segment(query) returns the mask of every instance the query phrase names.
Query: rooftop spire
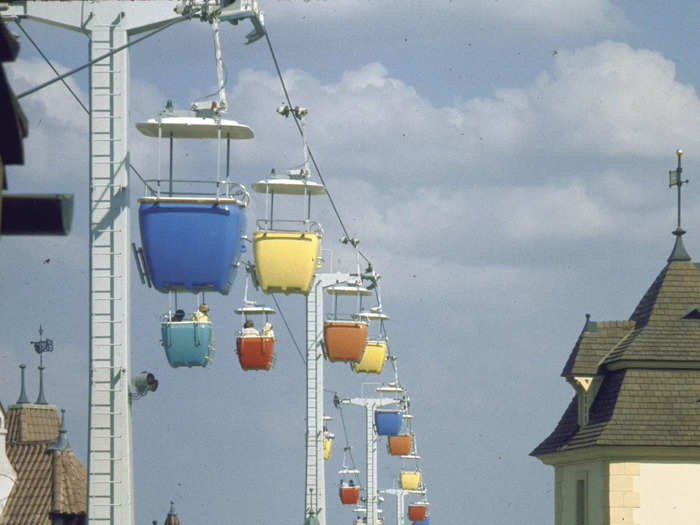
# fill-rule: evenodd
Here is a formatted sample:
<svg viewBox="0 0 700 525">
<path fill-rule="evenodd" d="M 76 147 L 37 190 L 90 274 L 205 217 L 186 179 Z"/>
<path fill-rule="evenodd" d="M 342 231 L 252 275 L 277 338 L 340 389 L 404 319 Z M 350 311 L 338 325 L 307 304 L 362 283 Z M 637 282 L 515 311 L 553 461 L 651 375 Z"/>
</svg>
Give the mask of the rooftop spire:
<svg viewBox="0 0 700 525">
<path fill-rule="evenodd" d="M 45 398 L 43 384 L 43 372 L 45 367 L 39 365 L 39 393 L 35 404 L 43 405 L 47 405 L 48 403 Z"/>
<path fill-rule="evenodd" d="M 681 193 L 682 185 L 690 182 L 681 178 L 682 172 L 681 159 L 683 152 L 679 148 L 676 152 L 678 161 L 676 170 L 669 171 L 669 187 L 677 186 L 677 228 L 672 232 L 676 237 L 676 239 L 673 250 L 668 259 L 668 262 L 677 261 L 690 261 L 691 259 L 685 248 L 682 240 L 682 236 L 685 232 L 681 226 Z"/>
<path fill-rule="evenodd" d="M 168 514 L 164 523 L 164 525 L 180 525 L 180 522 L 178 517 L 176 513 L 175 512 L 174 503 L 172 500 L 170 503 L 170 509 Z"/>
<path fill-rule="evenodd" d="M 70 450 L 70 446 L 69 442 L 67 438 L 67 431 L 65 423 L 65 409 L 61 409 L 61 425 L 57 439 L 48 445 L 48 450 L 54 450 L 61 451 Z"/>
<path fill-rule="evenodd" d="M 15 404 L 28 404 L 29 402 L 26 394 L 25 383 L 25 372 L 26 364 L 21 364 L 19 365 L 21 372 L 21 389 L 19 398 Z"/>
</svg>

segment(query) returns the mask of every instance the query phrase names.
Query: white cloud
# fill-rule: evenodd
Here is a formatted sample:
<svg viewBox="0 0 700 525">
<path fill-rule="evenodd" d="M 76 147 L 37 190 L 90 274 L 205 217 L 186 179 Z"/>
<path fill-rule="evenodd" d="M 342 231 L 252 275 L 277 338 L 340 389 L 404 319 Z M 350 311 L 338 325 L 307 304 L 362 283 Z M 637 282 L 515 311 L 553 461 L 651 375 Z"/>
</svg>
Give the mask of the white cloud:
<svg viewBox="0 0 700 525">
<path fill-rule="evenodd" d="M 564 147 L 580 152 L 598 151 L 611 155 L 626 154 L 652 156 L 671 153 L 678 144 L 690 144 L 697 149 L 700 111 L 700 102 L 693 87 L 679 83 L 676 78 L 675 65 L 656 52 L 642 49 L 635 50 L 626 44 L 613 42 L 604 42 L 595 46 L 573 51 L 562 51 L 557 58 L 552 78 L 542 77 L 530 95 L 540 102 L 545 117 L 550 117 L 552 134 L 561 135 Z"/>
</svg>

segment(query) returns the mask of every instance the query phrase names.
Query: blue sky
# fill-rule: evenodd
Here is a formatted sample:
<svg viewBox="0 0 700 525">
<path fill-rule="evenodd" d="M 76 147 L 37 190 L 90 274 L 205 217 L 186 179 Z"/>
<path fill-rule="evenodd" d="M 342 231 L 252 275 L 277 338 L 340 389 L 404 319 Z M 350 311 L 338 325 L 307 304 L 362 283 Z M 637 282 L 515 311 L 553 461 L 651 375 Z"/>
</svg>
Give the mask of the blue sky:
<svg viewBox="0 0 700 525">
<path fill-rule="evenodd" d="M 310 107 L 307 129 L 310 143 L 346 222 L 381 274 L 392 347 L 400 357 L 401 377 L 410 391 L 434 523 L 553 523 L 553 471 L 527 455 L 554 427 L 574 391 L 558 376 L 588 312 L 594 320 L 626 319 L 672 251 L 676 196 L 665 185 L 678 147 L 685 149 L 685 244 L 691 256 L 700 253 L 700 213 L 694 176 L 700 156 L 697 31 L 700 6 L 693 2 L 581 0 L 417 1 L 259 1 L 294 103 Z M 172 498 L 184 523 L 230 521 L 267 524 L 303 516 L 304 369 L 278 318 L 277 366 L 268 374 L 245 374 L 238 368 L 232 346 L 238 321 L 232 311 L 242 299 L 241 281 L 229 297 L 210 297 L 217 344 L 216 360 L 208 370 L 170 370 L 159 346 L 158 319 L 168 299 L 135 283 L 132 288 L 133 368 L 153 370 L 162 382 L 158 392 L 134 404 L 134 432 L 137 522 L 162 519 Z M 73 233 L 69 238 L 1 239 L 0 291 L 12 301 L 0 324 L 0 400 L 9 404 L 18 397 L 18 363 L 36 361 L 29 344 L 41 322 L 58 347 L 47 360 L 47 397 L 68 411 L 71 443 L 85 458 L 87 378 L 87 119 L 63 87 L 56 85 L 21 101 L 30 121 L 26 167 L 7 170 L 11 191 L 73 192 L 77 196 Z M 283 98 L 265 43 L 243 46 L 247 26 L 222 28 L 231 118 L 250 124 L 257 138 L 232 149 L 237 180 L 247 184 L 300 161 L 299 139 L 292 124 L 273 113 Z M 216 86 L 209 26 L 193 21 L 173 27 L 131 49 L 131 121 L 153 117 L 169 98 L 182 108 Z M 86 38 L 28 22 L 24 26 L 62 70 L 82 64 L 88 55 Z M 8 69 L 17 92 L 53 75 L 24 39 L 19 61 Z M 155 145 L 131 128 L 131 161 L 141 172 L 155 172 Z M 314 207 L 326 230 L 324 246 L 343 262 L 350 256 L 335 241 L 341 234 L 326 202 Z M 333 496 L 341 459 L 337 453 L 327 466 L 329 520 L 350 523 L 351 515 Z M 327 364 L 328 388 L 350 395 L 359 392 L 361 381 L 343 366 Z M 182 171 L 207 169 L 214 150 L 185 144 L 175 166 Z M 303 300 L 292 296 L 282 300 L 298 340 L 302 340 Z M 362 416 L 345 408 L 355 457 L 362 457 Z M 392 486 L 401 462 L 381 455 L 380 486 Z M 85 98 L 86 76 L 80 73 L 71 82 Z M 249 223 L 265 208 L 256 200 L 250 210 Z M 386 499 L 387 523 L 393 523 L 394 501 Z M 338 417 L 330 425 L 343 445 Z M 36 373 L 30 373 L 30 393 L 36 394 Z M 133 180 L 132 201 L 141 193 L 137 180 Z"/>
</svg>

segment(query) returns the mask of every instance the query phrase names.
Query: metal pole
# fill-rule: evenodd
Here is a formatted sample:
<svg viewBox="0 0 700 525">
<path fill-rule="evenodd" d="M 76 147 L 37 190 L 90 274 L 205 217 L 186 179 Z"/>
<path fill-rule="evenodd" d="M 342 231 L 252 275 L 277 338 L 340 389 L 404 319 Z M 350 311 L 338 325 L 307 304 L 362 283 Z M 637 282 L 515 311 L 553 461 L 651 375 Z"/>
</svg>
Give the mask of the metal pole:
<svg viewBox="0 0 700 525">
<path fill-rule="evenodd" d="M 323 409 L 324 403 L 323 380 L 323 357 L 320 345 L 323 327 L 323 294 L 322 280 L 317 276 L 314 280 L 307 298 L 306 323 L 307 327 L 306 386 L 306 420 L 307 424 L 306 437 L 306 457 L 305 518 L 312 513 L 316 516 L 320 525 L 325 525 L 326 514 L 325 510 L 325 478 L 323 454 Z"/>
<path fill-rule="evenodd" d="M 173 137 L 173 133 L 171 131 L 169 139 L 169 195 L 172 196 L 173 192 L 173 145 L 174 141 Z"/>
<path fill-rule="evenodd" d="M 305 484 L 305 520 L 312 511 L 321 525 L 326 525 L 326 512 L 325 467 L 323 455 L 324 370 L 323 366 L 324 358 L 321 344 L 323 337 L 324 318 L 323 301 L 323 290 L 327 286 L 348 280 L 350 276 L 344 273 L 318 273 L 315 277 L 307 297 L 306 318 L 307 333 L 306 338 L 307 351 L 306 362 L 306 459 Z"/>
<path fill-rule="evenodd" d="M 87 524 L 134 525 L 131 411 L 129 396 L 130 367 L 129 308 L 130 246 L 128 148 L 129 110 L 129 36 L 151 30 L 162 29 L 183 18 L 174 11 L 178 0 L 151 0 L 147 2 L 125 2 L 121 0 L 102 0 L 95 2 L 49 0 L 10 2 L 2 12 L 2 19 L 28 19 L 84 34 L 89 37 L 89 198 L 89 393 L 87 471 Z M 258 3 L 254 0 L 241 8 L 241 13 L 251 12 L 258 16 Z M 51 80 L 52 83 L 78 70 L 74 70 Z M 37 86 L 19 97 L 36 91 L 43 86 Z"/>
<path fill-rule="evenodd" d="M 227 183 L 230 179 L 230 133 L 228 133 L 227 136 L 226 158 L 226 177 Z"/>
<path fill-rule="evenodd" d="M 365 416 L 366 444 L 366 499 L 367 525 L 378 525 L 378 477 L 377 444 L 378 436 L 374 427 L 374 415 L 377 408 L 392 404 L 398 404 L 401 400 L 389 398 L 349 398 L 340 402 L 354 405 L 364 407 L 366 412 Z"/>
<path fill-rule="evenodd" d="M 377 435 L 374 428 L 374 412 L 376 407 L 374 403 L 369 403 L 366 407 L 366 466 L 367 478 L 366 495 L 367 525 L 377 525 L 377 502 L 377 462 L 376 458 L 377 452 Z"/>
</svg>

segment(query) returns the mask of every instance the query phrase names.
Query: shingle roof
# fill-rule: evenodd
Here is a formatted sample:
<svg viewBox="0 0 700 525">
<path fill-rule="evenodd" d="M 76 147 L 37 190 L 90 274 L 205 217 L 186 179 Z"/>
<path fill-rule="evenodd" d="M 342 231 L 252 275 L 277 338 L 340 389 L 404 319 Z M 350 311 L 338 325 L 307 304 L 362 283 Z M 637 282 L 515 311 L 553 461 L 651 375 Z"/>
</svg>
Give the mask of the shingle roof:
<svg viewBox="0 0 700 525">
<path fill-rule="evenodd" d="M 700 392 L 700 320 L 693 310 L 700 307 L 700 271 L 696 265 L 680 256 L 676 257 L 678 243 L 669 261 L 644 295 L 627 322 L 587 323 L 568 359 L 561 375 L 600 375 L 602 381 L 588 415 L 588 423 L 579 429 L 576 397 L 572 400 L 555 429 L 531 454 L 537 456 L 565 450 L 594 446 L 645 446 L 700 447 L 700 403 L 695 402 Z"/>
<path fill-rule="evenodd" d="M 3 514 L 2 525 L 51 525 L 51 515 L 80 515 L 86 513 L 86 493 L 87 473 L 72 451 L 48 451 L 48 444 L 57 438 L 60 424 L 55 407 L 48 405 L 12 405 L 8 411 L 7 455 L 18 475 L 16 482 L 8 498 Z"/>
<path fill-rule="evenodd" d="M 531 454 L 537 456 L 554 452 L 598 445 L 618 445 L 685 447 L 700 447 L 700 405 L 696 401 L 700 387 L 700 372 L 692 370 L 673 370 L 630 369 L 608 372 L 589 413 L 589 423 L 579 429 L 577 423 L 577 404 L 574 398 L 555 429 Z"/>
<path fill-rule="evenodd" d="M 687 312 L 689 306 L 700 305 L 700 270 L 690 261 L 674 261 L 667 264 L 647 291 L 630 318 L 640 327 L 652 321 L 672 321 L 682 318 Z"/>
<path fill-rule="evenodd" d="M 86 514 L 86 492 L 87 474 L 86 470 L 71 450 L 67 451 L 56 451 L 51 454 L 55 454 L 54 473 L 54 479 L 61 481 L 54 486 L 51 512 L 54 514 L 71 515 Z"/>
<path fill-rule="evenodd" d="M 588 375 L 595 375 L 602 360 L 619 341 L 636 327 L 634 321 L 618 321 L 596 322 L 587 321 L 585 326 L 569 356 L 562 372 L 561 376 Z"/>
<path fill-rule="evenodd" d="M 8 433 L 7 442 L 8 446 L 19 443 L 46 442 L 51 441 L 57 437 L 60 426 L 60 421 L 56 412 L 56 407 L 49 405 L 31 405 L 14 405 L 10 407 L 8 415 Z"/>
<path fill-rule="evenodd" d="M 700 363 L 700 319 L 683 318 L 691 310 L 700 304 L 700 271 L 691 261 L 680 261 L 672 260 L 661 272 L 643 297 L 631 316 L 631 320 L 636 323 L 636 329 L 617 345 L 604 360 L 603 365 L 619 367 L 621 361 L 658 361 L 693 362 Z"/>
</svg>

